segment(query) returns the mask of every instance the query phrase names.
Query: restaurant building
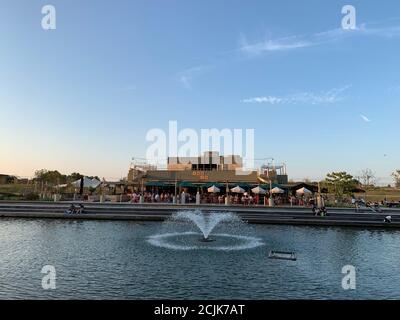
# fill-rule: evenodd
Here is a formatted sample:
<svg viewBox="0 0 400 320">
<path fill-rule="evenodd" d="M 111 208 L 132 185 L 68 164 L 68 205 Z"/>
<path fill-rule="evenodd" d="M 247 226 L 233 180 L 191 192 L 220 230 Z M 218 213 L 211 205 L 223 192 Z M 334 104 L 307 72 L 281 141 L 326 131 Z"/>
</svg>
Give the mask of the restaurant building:
<svg viewBox="0 0 400 320">
<path fill-rule="evenodd" d="M 0 184 L 8 184 L 13 183 L 16 179 L 17 178 L 11 175 L 5 174 L 0 174 Z"/>
<path fill-rule="evenodd" d="M 205 152 L 202 156 L 196 157 L 169 157 L 167 160 L 167 165 L 166 169 L 160 169 L 148 165 L 132 166 L 129 171 L 127 179 L 128 184 L 136 191 L 152 190 L 156 189 L 168 189 L 172 192 L 180 192 L 182 189 L 203 190 L 213 185 L 223 188 L 227 187 L 231 188 L 237 186 L 247 189 L 255 186 L 264 185 L 267 189 L 272 184 L 287 184 L 288 178 L 285 165 L 264 165 L 259 169 L 243 172 L 241 170 L 243 166 L 243 160 L 241 156 L 235 155 L 222 156 L 217 152 Z"/>
</svg>

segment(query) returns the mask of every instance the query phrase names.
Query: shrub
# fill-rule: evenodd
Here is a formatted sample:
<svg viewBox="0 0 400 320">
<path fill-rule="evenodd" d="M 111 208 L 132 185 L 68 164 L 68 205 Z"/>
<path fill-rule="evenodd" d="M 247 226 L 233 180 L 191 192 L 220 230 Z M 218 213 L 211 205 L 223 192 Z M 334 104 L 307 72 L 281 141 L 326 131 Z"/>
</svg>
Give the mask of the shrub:
<svg viewBox="0 0 400 320">
<path fill-rule="evenodd" d="M 24 198 L 26 200 L 30 201 L 34 201 L 39 200 L 39 195 L 34 193 L 29 193 L 25 195 Z"/>
</svg>

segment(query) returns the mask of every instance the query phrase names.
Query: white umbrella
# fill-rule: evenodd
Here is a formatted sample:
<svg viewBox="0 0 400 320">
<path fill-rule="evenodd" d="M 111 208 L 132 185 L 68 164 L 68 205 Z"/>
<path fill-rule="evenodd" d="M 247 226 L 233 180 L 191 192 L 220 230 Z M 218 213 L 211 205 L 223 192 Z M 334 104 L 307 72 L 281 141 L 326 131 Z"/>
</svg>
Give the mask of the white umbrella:
<svg viewBox="0 0 400 320">
<path fill-rule="evenodd" d="M 295 192 L 298 194 L 303 195 L 308 194 L 312 194 L 312 191 L 308 190 L 308 189 L 304 187 L 299 189 Z"/>
<path fill-rule="evenodd" d="M 83 187 L 86 188 L 97 188 L 101 183 L 102 182 L 98 180 L 94 178 L 95 179 L 89 179 L 88 177 L 84 177 L 83 180 Z M 74 181 L 72 184 L 75 188 L 79 188 L 81 184 L 81 179 Z"/>
<path fill-rule="evenodd" d="M 64 188 L 68 186 L 68 184 L 60 184 L 55 186 L 57 188 Z"/>
<path fill-rule="evenodd" d="M 273 194 L 281 194 L 285 192 L 284 190 L 278 187 L 276 187 L 272 189 L 271 192 Z"/>
<path fill-rule="evenodd" d="M 265 190 L 262 188 L 258 186 L 254 188 L 251 190 L 254 194 L 266 194 L 266 190 Z"/>
<path fill-rule="evenodd" d="M 244 193 L 245 191 L 244 189 L 239 186 L 237 186 L 233 188 L 232 187 L 231 192 L 236 193 Z"/>
<path fill-rule="evenodd" d="M 214 185 L 206 190 L 210 193 L 219 193 L 220 191 L 220 189 Z"/>
</svg>

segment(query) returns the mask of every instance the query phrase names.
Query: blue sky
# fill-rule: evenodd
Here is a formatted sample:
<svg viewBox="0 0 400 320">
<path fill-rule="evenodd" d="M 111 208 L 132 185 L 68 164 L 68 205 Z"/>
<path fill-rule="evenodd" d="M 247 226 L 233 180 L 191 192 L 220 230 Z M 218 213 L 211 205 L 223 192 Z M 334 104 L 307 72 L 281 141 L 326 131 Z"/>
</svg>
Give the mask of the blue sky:
<svg viewBox="0 0 400 320">
<path fill-rule="evenodd" d="M 146 132 L 153 128 L 168 129 L 168 120 L 177 120 L 179 128 L 232 128 L 255 128 L 255 158 L 273 157 L 275 161 L 287 163 L 289 179 L 319 179 L 332 170 L 344 170 L 356 175 L 361 169 L 372 168 L 383 183 L 390 183 L 390 173 L 400 166 L 399 134 L 400 98 L 399 58 L 400 54 L 400 3 L 396 1 L 258 1 L 108 1 L 72 1 L 60 0 L 46 1 L 0 0 L 0 120 L 0 172 L 31 176 L 37 168 L 57 169 L 68 174 L 74 171 L 115 179 L 125 176 L 132 157 L 144 157 L 149 143 L 145 141 Z M 57 30 L 44 31 L 41 27 L 41 7 L 47 4 L 53 4 L 57 11 Z M 357 11 L 357 30 L 341 30 L 342 6 L 346 4 L 354 5 Z"/>
</svg>

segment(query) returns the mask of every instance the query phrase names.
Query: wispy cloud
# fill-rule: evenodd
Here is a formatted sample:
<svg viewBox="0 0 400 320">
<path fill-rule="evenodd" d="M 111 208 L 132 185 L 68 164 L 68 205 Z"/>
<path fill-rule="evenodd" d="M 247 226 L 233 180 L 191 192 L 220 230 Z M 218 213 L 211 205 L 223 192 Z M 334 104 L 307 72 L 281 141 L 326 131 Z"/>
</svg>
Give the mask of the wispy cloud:
<svg viewBox="0 0 400 320">
<path fill-rule="evenodd" d="M 129 84 L 121 87 L 121 91 L 125 91 L 128 92 L 137 90 L 137 86 L 133 84 Z"/>
<path fill-rule="evenodd" d="M 278 39 L 267 39 L 263 41 L 254 43 L 248 43 L 247 39 L 242 35 L 240 43 L 240 51 L 247 54 L 252 55 L 256 55 L 260 54 L 264 52 L 279 51 L 291 50 L 308 47 L 314 45 L 313 43 L 309 41 L 298 36 L 282 38 Z"/>
<path fill-rule="evenodd" d="M 208 72 L 213 68 L 211 65 L 206 65 L 202 66 L 199 66 L 187 69 L 178 73 L 177 76 L 179 82 L 187 89 L 191 90 L 192 88 L 192 83 L 195 78 Z"/>
<path fill-rule="evenodd" d="M 192 88 L 191 85 L 191 81 L 190 83 L 191 78 L 189 78 L 189 77 L 185 75 L 181 75 L 179 79 L 182 84 L 186 89 L 190 89 Z"/>
<path fill-rule="evenodd" d="M 255 97 L 241 100 L 243 101 L 241 102 L 248 103 L 260 103 L 275 104 L 279 104 L 283 102 L 283 99 L 279 97 L 269 96 L 261 96 L 259 97 Z"/>
<path fill-rule="evenodd" d="M 335 88 L 327 91 L 323 91 L 318 93 L 310 92 L 300 92 L 288 95 L 282 96 L 274 96 L 270 95 L 253 97 L 241 100 L 243 103 L 266 104 L 274 105 L 295 104 L 309 104 L 313 105 L 326 104 L 332 104 L 340 101 L 344 99 L 342 93 L 347 90 L 351 86 L 347 86 L 340 88 Z"/>
<path fill-rule="evenodd" d="M 400 37 L 400 26 L 389 26 L 381 24 L 374 26 L 363 23 L 353 30 L 346 30 L 339 28 L 317 33 L 306 35 L 298 35 L 287 37 L 276 38 L 274 39 L 268 38 L 261 41 L 250 43 L 243 34 L 240 36 L 239 45 L 239 51 L 247 55 L 258 55 L 269 52 L 280 51 L 287 51 L 310 47 L 319 46 L 348 38 L 358 36 L 371 36 L 387 38 L 393 38 Z"/>
<path fill-rule="evenodd" d="M 396 93 L 400 92 L 400 85 L 393 85 L 395 86 L 391 86 L 386 90 L 390 93 Z"/>
<path fill-rule="evenodd" d="M 371 120 L 364 115 L 360 115 L 361 118 L 366 122 L 371 122 Z"/>
<path fill-rule="evenodd" d="M 338 28 L 316 33 L 274 38 L 269 37 L 254 42 L 248 41 L 245 35 L 241 34 L 239 41 L 239 47 L 219 54 L 224 58 L 218 57 L 214 63 L 207 65 L 202 65 L 187 69 L 177 73 L 176 77 L 183 87 L 189 90 L 192 90 L 195 79 L 209 72 L 221 64 L 232 63 L 236 61 L 238 52 L 245 57 L 253 57 L 268 53 L 277 52 L 291 51 L 310 48 L 325 45 L 353 37 L 362 36 L 377 37 L 389 39 L 396 38 L 400 38 L 400 29 L 399 18 L 392 18 L 385 21 L 375 22 L 367 24 L 366 23 L 360 24 L 355 30 L 346 30 Z M 323 98 L 319 95 L 311 93 L 301 93 L 294 97 L 290 97 L 282 98 L 270 96 L 260 97 L 255 97 L 253 101 L 247 102 L 276 104 L 281 103 L 288 103 L 287 100 L 300 101 L 315 101 L 315 104 L 322 100 L 328 102 L 334 100 L 332 96 L 326 96 Z M 394 21 L 398 24 L 393 26 Z"/>
<path fill-rule="evenodd" d="M 370 26 L 364 23 L 357 30 L 360 35 L 375 36 L 387 38 L 395 38 L 400 37 L 400 26 L 397 25 L 393 26 L 370 27 Z"/>
</svg>

